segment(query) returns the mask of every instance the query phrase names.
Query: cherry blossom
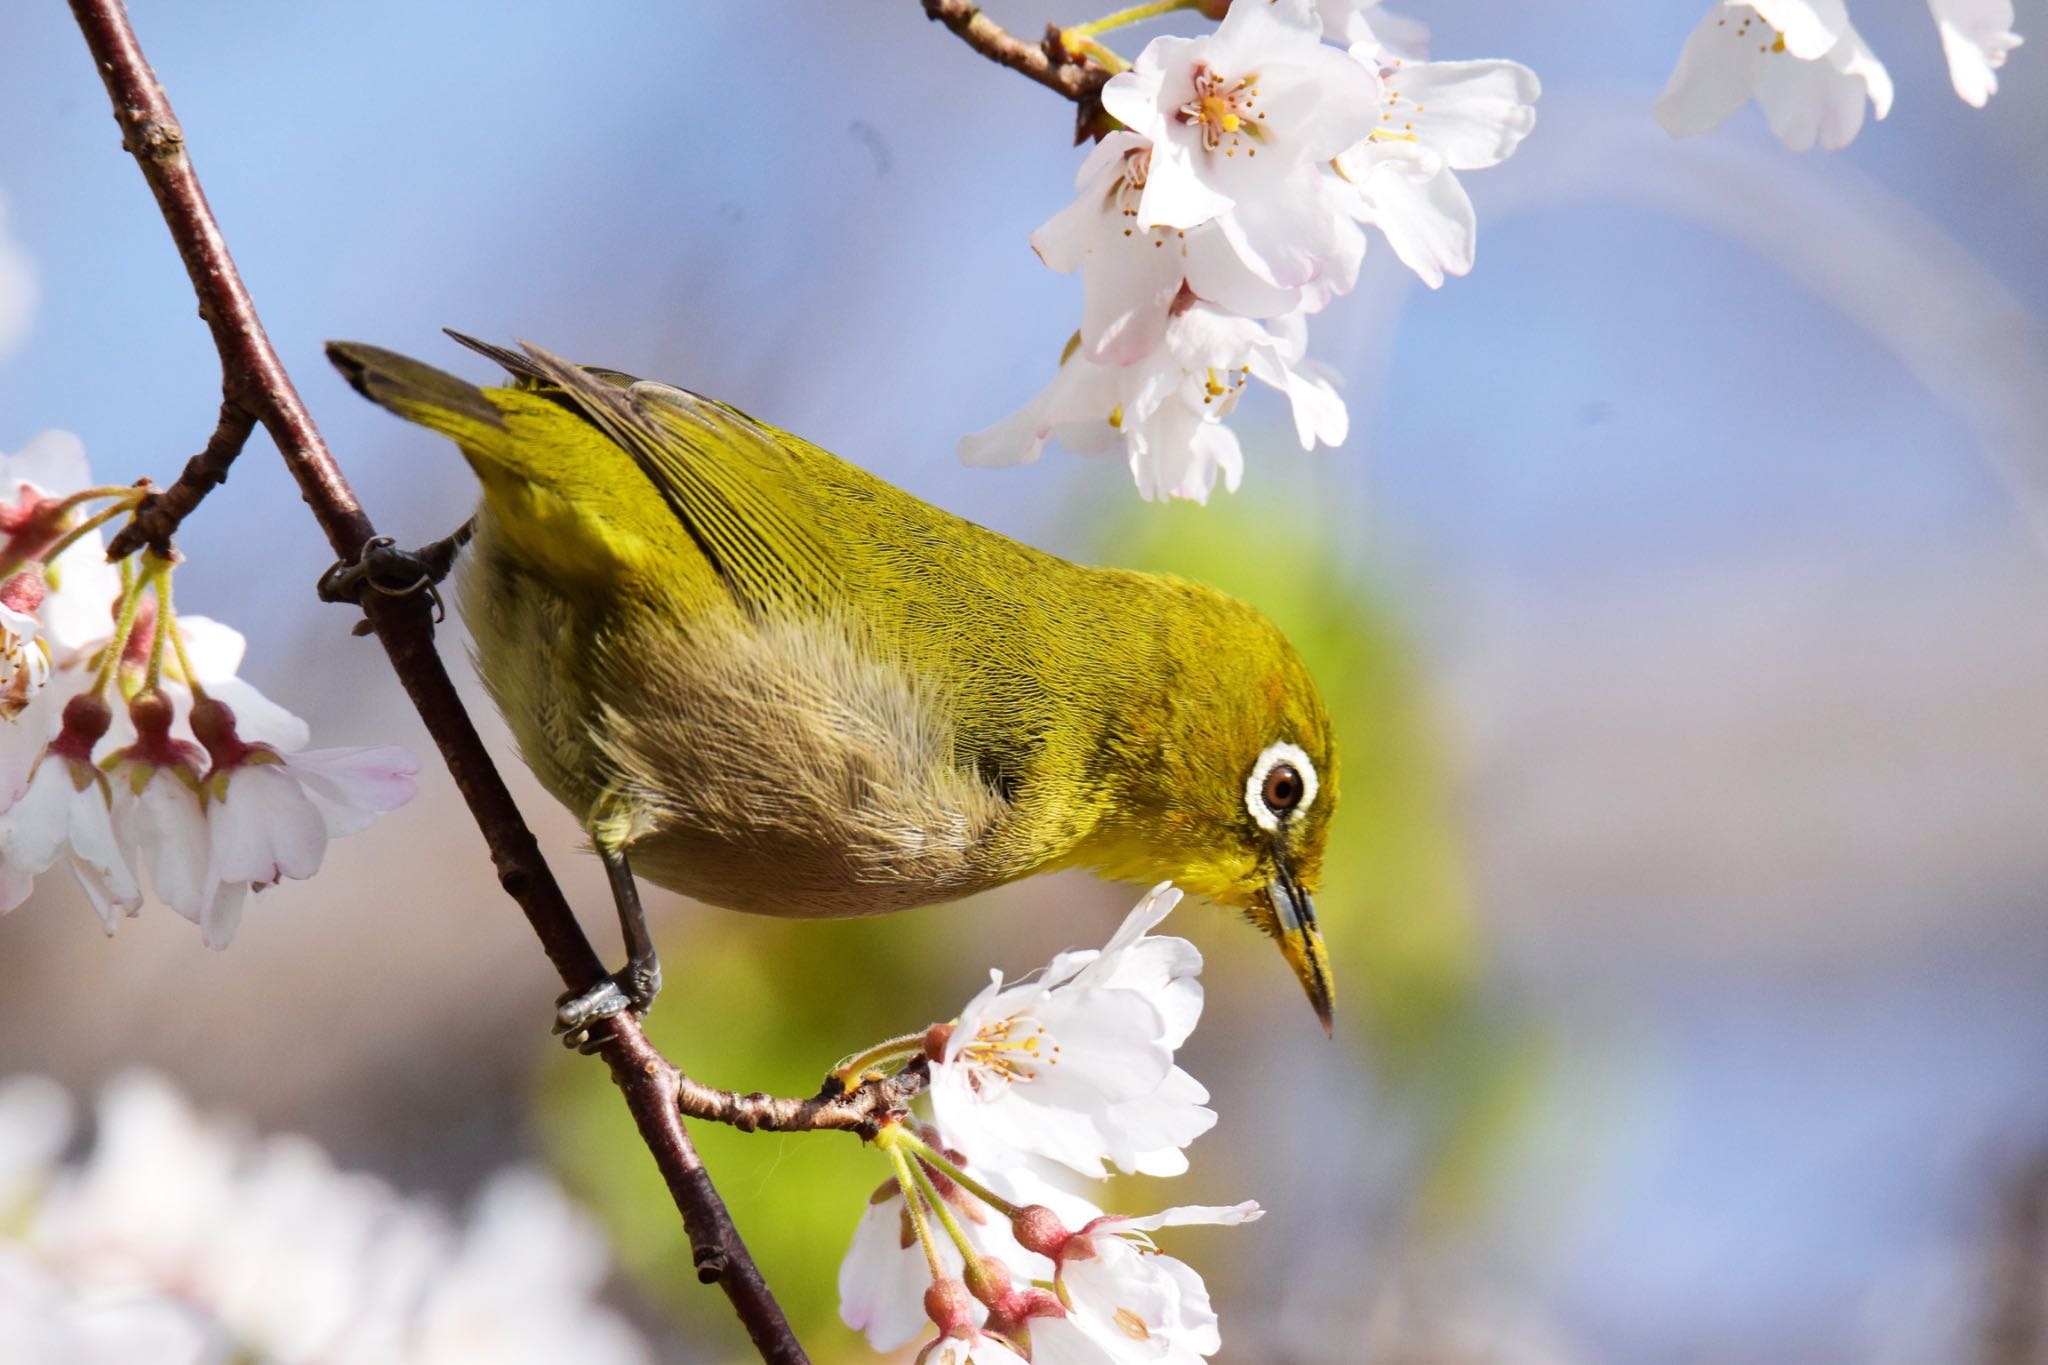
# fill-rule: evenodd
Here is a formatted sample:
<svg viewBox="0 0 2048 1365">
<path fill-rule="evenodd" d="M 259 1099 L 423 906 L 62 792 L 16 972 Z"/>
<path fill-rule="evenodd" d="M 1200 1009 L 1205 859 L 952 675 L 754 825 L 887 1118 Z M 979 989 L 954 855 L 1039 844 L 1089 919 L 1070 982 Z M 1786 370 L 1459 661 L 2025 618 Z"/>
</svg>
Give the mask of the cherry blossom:
<svg viewBox="0 0 2048 1365">
<path fill-rule="evenodd" d="M 59 1161 L 72 1124 L 63 1091 L 33 1077 L 0 1082 L 0 1300 L 0 1336 L 22 1359 L 87 1360 L 115 1365 L 258 1359 L 284 1365 L 446 1365 L 484 1360 L 521 1365 L 572 1359 L 592 1365 L 647 1365 L 653 1354 L 631 1327 L 599 1302 L 609 1258 L 594 1227 L 543 1174 L 516 1167 L 493 1175 L 460 1225 L 366 1175 L 343 1171 L 313 1143 L 291 1135 L 258 1136 L 195 1112 L 165 1081 L 145 1073 L 120 1075 L 102 1092 L 91 1149 L 75 1163 Z"/>
<path fill-rule="evenodd" d="M 200 898 L 198 918 L 206 946 L 225 949 L 238 927 L 246 894 L 286 878 L 304 879 L 318 872 L 329 837 L 360 831 L 377 813 L 395 809 L 412 798 L 417 762 L 396 747 L 286 752 L 264 742 L 243 739 L 233 710 L 213 697 L 194 703 L 190 721 L 211 762 L 204 781 L 207 837 L 206 880 Z"/>
<path fill-rule="evenodd" d="M 1383 71 L 1383 104 L 1375 132 L 1347 150 L 1335 160 L 1352 215 L 1379 228 L 1402 261 L 1434 289 L 1449 275 L 1463 275 L 1473 267 L 1477 217 L 1456 172 L 1492 167 L 1509 157 L 1533 128 L 1540 84 L 1531 70 L 1512 61 L 1408 62 L 1394 56 L 1372 41 L 1351 48 L 1355 60 Z"/>
<path fill-rule="evenodd" d="M 2012 0 L 1929 0 L 1956 93 L 1968 104 L 1981 109 L 1998 87 L 1996 72 L 2002 66 L 2008 53 L 2023 41 L 2012 29 L 2016 17 Z"/>
<path fill-rule="evenodd" d="M 1217 1319 L 1201 1276 L 1186 1264 L 1160 1252 L 1148 1234 L 1170 1226 L 1241 1225 L 1263 1216 L 1255 1202 L 1231 1206 L 1177 1206 L 1146 1216 L 1105 1215 L 1070 1233 L 1038 1209 L 1024 1210 L 1016 1220 L 1021 1238 L 1057 1260 L 1056 1285 L 1067 1314 L 1033 1325 L 1033 1365 L 1075 1365 L 1089 1360 L 1183 1362 L 1191 1365 L 1221 1348 Z"/>
<path fill-rule="evenodd" d="M 115 825 L 131 863 L 148 877 L 152 894 L 161 903 L 197 923 L 203 902 L 207 867 L 207 829 L 201 789 L 205 755 L 196 745 L 171 733 L 175 712 L 173 700 L 161 689 L 139 695 L 128 706 L 134 739 L 105 760 L 114 791 Z"/>
<path fill-rule="evenodd" d="M 106 704 L 96 696 L 82 693 L 66 703 L 61 726 L 36 762 L 25 790 L 0 816 L 0 861 L 9 871 L 10 893 L 25 897 L 33 879 L 62 859 L 69 866 L 110 931 L 119 914 L 131 912 L 140 905 L 140 891 L 115 836 L 111 813 L 112 793 L 106 776 L 93 764 L 92 751 L 112 723 Z M 19 900 L 0 901 L 0 910 L 13 910 Z"/>
<path fill-rule="evenodd" d="M 1297 315 L 1277 319 L 1271 328 L 1183 296 L 1183 304 L 1166 323 L 1164 342 L 1140 363 L 1124 366 L 1099 365 L 1076 353 L 1068 358 L 1045 389 L 1010 418 L 961 441 L 961 456 L 968 464 L 993 465 L 1035 461 L 1050 438 L 1081 454 L 1123 454 L 1143 496 L 1205 500 L 1219 478 L 1233 491 L 1242 479 L 1243 457 L 1237 438 L 1221 421 L 1233 410 L 1249 378 L 1256 378 L 1286 394 L 1303 448 L 1343 442 L 1348 429 L 1348 415 L 1331 382 L 1304 360 L 1305 326 Z"/>
<path fill-rule="evenodd" d="M 230 942 L 249 890 L 317 871 L 329 839 L 354 832 L 412 797 L 415 761 L 395 748 L 310 750 L 307 724 L 237 675 L 247 643 L 232 627 L 170 607 L 171 560 L 147 552 L 120 570 L 106 562 L 97 524 L 133 506 L 140 493 L 131 487 L 94 488 L 77 438 L 52 431 L 0 460 L 0 839 L 0 912 L 26 900 L 39 875 L 62 862 L 76 873 L 110 933 L 121 915 L 139 911 L 143 876 L 158 901 L 199 924 L 210 947 Z M 94 500 L 109 504 L 86 518 Z"/>
<path fill-rule="evenodd" d="M 933 1117 L 948 1141 L 982 1166 L 1002 1168 L 1033 1155 L 1048 1158 L 1087 1176 L 1106 1176 L 1110 1162 L 1126 1170 L 1168 1174 L 1186 1168 L 1180 1149 L 1215 1122 L 1204 1090 L 1172 1062 L 1201 1009 L 1200 956 L 1184 939 L 1147 935 L 1181 898 L 1178 891 L 1163 883 L 1141 901 L 1103 951 L 1061 954 L 1038 979 L 1005 986 L 1000 973 L 960 1013 L 932 1075 Z"/>
<path fill-rule="evenodd" d="M 1174 302 L 1184 288 L 1195 296 L 1247 317 L 1271 318 L 1301 307 L 1303 290 L 1278 288 L 1246 267 L 1214 221 L 1188 228 L 1146 227 L 1138 224 L 1138 206 L 1152 161 L 1152 144 L 1136 133 L 1117 130 L 1101 141 L 1076 173 L 1077 199 L 1031 234 L 1031 246 L 1048 266 L 1063 273 L 1080 270 L 1085 285 L 1080 355 L 1103 364 L 1124 365 L 1142 359 L 1163 341 Z"/>
<path fill-rule="evenodd" d="M 1774 133 L 1792 150 L 1807 150 L 1817 144 L 1830 151 L 1847 145 L 1861 128 L 1867 105 L 1881 121 L 1889 111 L 1894 90 L 1888 73 L 1853 27 L 1842 0 L 1754 0 L 1753 5 L 1730 1 L 1711 8 L 1688 40 L 1655 110 L 1659 122 L 1674 136 L 1689 136 L 1712 129 L 1752 97 L 1760 105 Z"/>
<path fill-rule="evenodd" d="M 1245 264 L 1278 288 L 1299 288 L 1355 256 L 1318 168 L 1369 133 L 1378 115 L 1377 77 L 1321 42 L 1321 22 L 1306 0 L 1273 0 L 1267 4 L 1233 5 L 1214 33 L 1194 38 L 1160 37 L 1148 44 L 1131 69 L 1112 78 L 1101 93 L 1105 110 L 1152 145 L 1151 160 L 1135 209 L 1136 226 L 1188 229 L 1214 220 Z"/>
<path fill-rule="evenodd" d="M 927 1258 L 911 1225 L 908 1205 L 898 1184 L 892 1179 L 871 1194 L 841 1265 L 838 1282 L 841 1318 L 849 1328 L 862 1333 L 877 1351 L 892 1351 L 913 1342 L 929 1324 L 923 1295 L 933 1279 Z M 1022 1280 L 1048 1279 L 1054 1271 L 1051 1261 L 1018 1245 L 1008 1221 L 965 1194 L 956 1183 L 942 1178 L 936 1184 L 978 1255 L 999 1261 Z M 964 1273 L 964 1255 L 948 1238 L 938 1237 L 933 1244 L 945 1275 L 956 1277 Z M 977 1327 L 986 1320 L 987 1308 L 970 1300 L 963 1309 Z M 992 1180 L 998 1178 L 962 1159 L 960 1166 Z"/>
</svg>

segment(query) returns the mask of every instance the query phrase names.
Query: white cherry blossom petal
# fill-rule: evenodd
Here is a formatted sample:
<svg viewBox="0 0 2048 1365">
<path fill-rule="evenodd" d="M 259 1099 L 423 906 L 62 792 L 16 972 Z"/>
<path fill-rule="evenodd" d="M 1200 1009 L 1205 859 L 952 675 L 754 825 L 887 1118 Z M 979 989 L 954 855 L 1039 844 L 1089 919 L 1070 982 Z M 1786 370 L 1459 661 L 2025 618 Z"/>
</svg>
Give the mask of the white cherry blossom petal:
<svg viewBox="0 0 2048 1365">
<path fill-rule="evenodd" d="M 1809 60 L 1821 57 L 1830 52 L 1850 28 L 1845 0 L 1750 0 L 1746 8 L 1751 8 L 1783 38 L 1786 51 L 1796 58 Z M 1743 8 L 1742 0 L 1723 0 L 1726 8 Z"/>
<path fill-rule="evenodd" d="M 210 837 L 199 794 L 172 770 L 157 769 L 148 774 L 139 792 L 130 793 L 125 786 L 117 791 L 115 809 L 116 826 L 123 831 L 123 846 L 133 851 L 138 864 L 148 878 L 154 898 L 188 920 L 199 923 L 206 893 Z"/>
<path fill-rule="evenodd" d="M 1860 130 L 1867 105 L 1880 120 L 1889 112 L 1893 91 L 1889 75 L 1836 4 L 1818 5 L 1788 4 L 1770 7 L 1776 20 L 1749 5 L 1715 5 L 1689 38 L 1655 110 L 1659 122 L 1676 137 L 1706 132 L 1754 96 L 1779 140 L 1793 150 L 1807 150 L 1817 144 L 1832 151 L 1848 144 Z M 1824 21 L 1833 39 L 1817 51 L 1801 56 Z M 1794 22 L 1802 41 L 1795 43 L 1792 30 L 1772 27 Z"/>
<path fill-rule="evenodd" d="M 71 867 L 110 935 L 114 932 L 119 917 L 137 912 L 141 904 L 141 891 L 112 825 L 109 796 L 104 785 L 97 783 L 71 803 L 69 837 Z"/>
<path fill-rule="evenodd" d="M 71 432 L 53 429 L 41 432 L 12 454 L 0 455 L 0 503 L 15 503 L 25 488 L 45 496 L 62 496 L 91 486 L 91 475 L 82 440 Z"/>
<path fill-rule="evenodd" d="M 409 802 L 417 792 L 418 759 L 396 745 L 305 750 L 283 754 L 281 765 L 321 813 L 331 837 L 341 837 L 366 828 L 378 814 L 395 810 Z"/>
<path fill-rule="evenodd" d="M 1154 146 L 1152 164 L 1138 209 L 1140 226 L 1195 227 L 1286 183 L 1300 165 L 1326 160 L 1368 133 L 1377 114 L 1377 79 L 1319 41 L 1321 25 L 1306 0 L 1277 0 L 1264 4 L 1233 5 L 1215 32 L 1198 38 L 1161 37 L 1146 46 L 1131 69 L 1112 78 L 1103 90 L 1104 109 Z"/>
<path fill-rule="evenodd" d="M 1405 144 L 1383 144 L 1341 163 L 1357 197 L 1355 210 L 1383 234 L 1400 259 L 1430 288 L 1440 288 L 1446 276 L 1468 274 L 1475 259 L 1477 221 L 1471 201 L 1455 175 L 1428 149 Z"/>
<path fill-rule="evenodd" d="M 1534 72 L 1519 63 L 1503 60 L 1407 63 L 1388 79 L 1390 105 L 1381 123 L 1405 125 L 1395 131 L 1411 132 L 1455 170 L 1484 169 L 1506 160 L 1534 128 L 1541 86 Z"/>
<path fill-rule="evenodd" d="M 1126 1217 L 1112 1216 L 1103 1220 L 1104 1226 L 1112 1231 L 1149 1232 L 1171 1227 L 1192 1226 L 1238 1226 L 1260 1219 L 1265 1211 L 1254 1201 L 1244 1201 L 1238 1204 L 1227 1206 L 1186 1205 L 1169 1207 L 1151 1214 Z"/>
<path fill-rule="evenodd" d="M 1982 108 L 1998 87 L 1997 70 L 2002 67 L 2009 52 L 2020 45 L 2023 39 L 2012 29 L 2016 15 L 2012 0 L 1928 0 L 1936 22 L 1953 85 L 1959 97 L 1972 106 Z"/>
<path fill-rule="evenodd" d="M 1032 1365 L 993 1337 L 978 1334 L 972 1337 L 946 1337 L 918 1356 L 918 1365 Z"/>
<path fill-rule="evenodd" d="M 837 1276 L 841 1319 L 849 1329 L 862 1334 L 875 1351 L 892 1352 L 916 1340 L 929 1326 L 922 1299 L 932 1275 L 920 1244 L 907 1225 L 904 1202 L 899 1191 L 878 1199 L 871 1199 L 858 1222 Z M 959 1275 L 962 1260 L 950 1241 L 942 1236 L 936 1242 L 948 1275 Z"/>
<path fill-rule="evenodd" d="M 217 881 L 268 885 L 282 878 L 306 878 L 316 873 L 327 843 L 327 823 L 300 786 L 278 763 L 251 763 L 228 773 L 226 785 L 210 802 L 208 812 L 211 847 L 210 875 Z"/>
</svg>

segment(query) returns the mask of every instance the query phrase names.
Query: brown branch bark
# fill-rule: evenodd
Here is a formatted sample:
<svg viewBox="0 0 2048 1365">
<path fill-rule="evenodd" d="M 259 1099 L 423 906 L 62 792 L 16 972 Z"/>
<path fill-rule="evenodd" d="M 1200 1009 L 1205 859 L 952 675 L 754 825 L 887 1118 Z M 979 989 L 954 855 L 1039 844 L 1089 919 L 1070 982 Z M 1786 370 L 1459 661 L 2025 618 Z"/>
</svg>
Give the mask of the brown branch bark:
<svg viewBox="0 0 2048 1365">
<path fill-rule="evenodd" d="M 746 1094 L 709 1087 L 678 1073 L 675 1079 L 678 1105 L 683 1113 L 691 1117 L 728 1124 L 744 1131 L 849 1131 L 871 1140 L 886 1117 L 903 1109 L 928 1082 L 928 1068 L 921 1058 L 893 1076 L 865 1083 L 851 1092 L 842 1092 L 831 1082 L 819 1095 L 807 1099 L 772 1097 L 759 1093 Z"/>
<path fill-rule="evenodd" d="M 941 23 L 986 58 L 1014 70 L 1082 106 L 1084 125 L 1111 73 L 1099 65 L 1070 56 L 1059 43 L 1057 26 L 1050 29 L 1045 40 L 1036 44 L 1026 42 L 999 26 L 968 0 L 922 0 L 927 19 Z"/>
<path fill-rule="evenodd" d="M 177 518 L 198 504 L 233 459 L 235 411 L 262 425 L 274 442 L 333 549 L 344 560 L 354 561 L 374 532 L 266 335 L 192 167 L 179 123 L 140 46 L 121 0 L 71 0 L 71 7 L 108 91 L 126 150 L 134 154 L 177 246 L 220 357 L 224 400 L 220 448 L 188 485 L 181 476 Z M 471 810 L 507 893 L 518 903 L 568 990 L 580 992 L 597 984 L 604 971 L 463 706 L 433 643 L 430 607 L 424 596 L 400 597 L 367 594 L 362 607 Z M 653 1048 L 632 1015 L 611 1020 L 608 1042 L 601 1049 L 682 1216 L 697 1258 L 700 1278 L 718 1280 L 764 1360 L 780 1363 L 807 1359 L 733 1225 L 684 1128 L 678 1103 L 682 1075 Z"/>
<path fill-rule="evenodd" d="M 148 493 L 128 523 L 111 540 L 106 554 L 115 561 L 147 545 L 169 558 L 170 539 L 185 516 L 192 512 L 213 488 L 226 481 L 231 466 L 253 432 L 256 416 L 232 397 L 223 396 L 216 428 L 201 452 L 190 459 L 176 481 L 169 488 Z"/>
</svg>

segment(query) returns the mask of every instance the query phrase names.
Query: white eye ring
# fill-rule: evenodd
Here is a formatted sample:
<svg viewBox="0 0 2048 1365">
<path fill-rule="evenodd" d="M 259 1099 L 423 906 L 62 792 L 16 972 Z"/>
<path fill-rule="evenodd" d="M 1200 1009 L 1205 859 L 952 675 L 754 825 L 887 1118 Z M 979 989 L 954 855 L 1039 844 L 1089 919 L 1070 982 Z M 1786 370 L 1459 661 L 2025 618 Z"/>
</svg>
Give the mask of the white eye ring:
<svg viewBox="0 0 2048 1365">
<path fill-rule="evenodd" d="M 1314 802 L 1318 789 L 1318 776 L 1312 761 L 1300 747 L 1286 742 L 1277 742 L 1264 749 L 1252 767 L 1245 786 L 1245 803 L 1248 812 L 1259 827 L 1268 832 L 1278 832 L 1282 817 L 1267 805 L 1264 796 L 1266 778 L 1273 768 L 1283 763 L 1291 765 L 1299 775 L 1302 785 L 1302 795 L 1290 813 L 1304 811 Z"/>
</svg>

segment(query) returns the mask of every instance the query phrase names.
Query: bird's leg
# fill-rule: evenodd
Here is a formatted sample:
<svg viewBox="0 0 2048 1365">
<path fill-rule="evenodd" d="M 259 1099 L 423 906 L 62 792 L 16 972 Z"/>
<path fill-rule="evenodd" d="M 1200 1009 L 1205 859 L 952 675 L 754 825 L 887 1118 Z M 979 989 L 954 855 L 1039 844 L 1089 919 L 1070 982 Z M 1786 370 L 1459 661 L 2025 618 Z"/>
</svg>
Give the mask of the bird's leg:
<svg viewBox="0 0 2048 1365">
<path fill-rule="evenodd" d="M 366 589 L 388 596 L 406 596 L 425 591 L 434 605 L 437 622 L 446 615 L 437 585 L 451 572 L 455 558 L 474 533 L 475 525 L 473 517 L 446 537 L 411 551 L 400 550 L 389 536 L 377 536 L 368 541 L 355 563 L 337 562 L 322 575 L 316 587 L 322 601 L 357 603 Z"/>
<path fill-rule="evenodd" d="M 568 1045 L 581 1047 L 589 1040 L 585 1031 L 589 1024 L 629 1009 L 645 1016 L 662 987 L 661 967 L 646 921 L 636 885 L 624 851 L 597 840 L 597 847 L 614 897 L 627 954 L 625 966 L 585 992 L 558 1001 L 556 1030 Z"/>
</svg>

